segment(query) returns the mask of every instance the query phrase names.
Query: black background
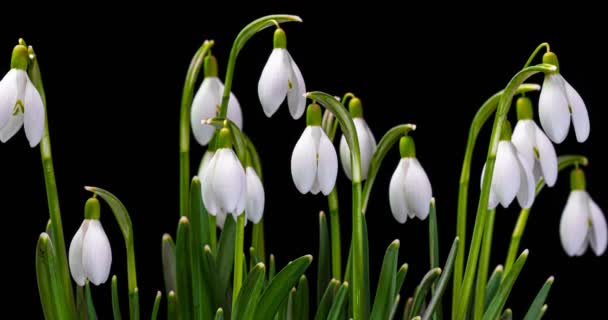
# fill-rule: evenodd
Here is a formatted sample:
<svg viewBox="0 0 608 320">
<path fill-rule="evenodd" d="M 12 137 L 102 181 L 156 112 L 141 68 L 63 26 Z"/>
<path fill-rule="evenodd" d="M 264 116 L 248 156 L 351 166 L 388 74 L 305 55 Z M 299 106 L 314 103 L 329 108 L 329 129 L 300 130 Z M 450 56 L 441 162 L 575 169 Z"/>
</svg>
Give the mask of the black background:
<svg viewBox="0 0 608 320">
<path fill-rule="evenodd" d="M 171 7 L 147 5 L 138 8 L 60 7 L 47 12 L 22 9 L 0 25 L 1 74 L 8 71 L 12 47 L 20 36 L 37 49 L 45 85 L 55 165 L 67 245 L 83 219 L 83 204 L 89 195 L 82 186 L 100 186 L 115 193 L 129 209 L 134 226 L 142 316 L 147 317 L 156 291 L 163 288 L 160 255 L 160 238 L 165 231 L 174 235 L 178 218 L 178 115 L 183 81 L 191 56 L 204 40 L 213 38 L 222 76 L 233 39 L 246 23 L 264 14 L 283 12 L 301 15 L 305 23 L 284 25 L 288 38 L 288 48 L 303 73 L 308 90 L 320 90 L 339 95 L 351 90 L 363 100 L 365 116 L 377 139 L 392 126 L 406 122 L 417 124 L 416 138 L 419 159 L 429 175 L 438 206 L 442 261 L 455 234 L 455 213 L 458 182 L 468 128 L 478 106 L 493 93 L 503 88 L 539 43 L 547 40 L 560 59 L 562 73 L 584 98 L 591 117 L 591 135 L 585 144 L 576 143 L 572 131 L 557 153 L 581 153 L 589 156 L 588 189 L 598 205 L 608 211 L 605 142 L 608 135 L 605 92 L 607 68 L 601 43 L 606 39 L 607 24 L 602 19 L 592 19 L 569 8 L 554 8 L 556 12 L 521 7 L 511 15 L 498 15 L 496 10 L 478 11 L 482 8 L 461 8 L 463 13 L 433 3 L 426 9 L 410 8 L 401 9 L 371 4 L 334 9 L 304 5 L 260 5 L 256 10 L 235 3 L 221 7 L 192 7 L 175 4 Z M 272 47 L 272 31 L 267 30 L 254 37 L 239 55 L 233 87 L 244 111 L 244 128 L 260 150 L 265 174 L 267 251 L 274 253 L 280 266 L 303 254 L 317 254 L 317 212 L 327 207 L 325 198 L 299 194 L 292 183 L 289 166 L 292 149 L 304 128 L 304 120 L 293 121 L 284 105 L 271 120 L 265 117 L 257 99 L 257 81 Z M 544 190 L 535 203 L 521 246 L 532 252 L 507 304 L 520 319 L 545 279 L 553 274 L 557 278 L 549 298 L 548 318 L 598 318 L 606 306 L 606 257 L 595 257 L 590 250 L 581 258 L 568 258 L 559 245 L 559 218 L 569 192 L 567 173 L 561 174 L 556 187 Z M 48 218 L 39 150 L 29 148 L 22 132 L 0 147 L 0 197 L 3 221 L 3 289 L 12 296 L 2 301 L 2 312 L 22 311 L 24 318 L 41 318 L 35 279 L 34 245 Z M 410 220 L 403 226 L 393 220 L 388 205 L 388 182 L 398 160 L 398 151 L 391 151 L 380 171 L 368 212 L 372 275 L 377 275 L 385 248 L 395 237 L 401 240 L 400 261 L 411 264 L 404 289 L 408 297 L 428 267 L 428 221 Z M 102 221 L 113 247 L 112 273 L 118 274 L 121 293 L 126 293 L 126 270 L 123 240 L 107 206 L 102 207 Z M 515 206 L 497 213 L 492 266 L 503 262 L 518 211 Z M 341 168 L 339 178 L 344 249 L 350 237 L 350 188 Z M 487 127 L 476 151 L 471 181 L 471 196 L 478 192 L 478 177 L 490 132 Z M 109 282 L 93 290 L 100 318 L 111 318 Z M 192 168 L 197 167 L 203 151 L 192 139 Z M 307 275 L 314 279 L 314 263 Z M 540 84 L 541 76 L 531 79 Z"/>
</svg>

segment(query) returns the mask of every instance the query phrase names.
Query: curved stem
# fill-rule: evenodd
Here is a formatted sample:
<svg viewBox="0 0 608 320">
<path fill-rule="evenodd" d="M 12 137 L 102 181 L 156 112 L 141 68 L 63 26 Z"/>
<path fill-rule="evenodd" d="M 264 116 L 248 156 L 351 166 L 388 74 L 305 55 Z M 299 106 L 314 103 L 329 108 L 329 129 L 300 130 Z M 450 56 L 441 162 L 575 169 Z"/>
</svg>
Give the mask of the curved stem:
<svg viewBox="0 0 608 320">
<path fill-rule="evenodd" d="M 235 236 L 234 259 L 234 276 L 233 287 L 232 306 L 232 310 L 236 310 L 236 304 L 239 292 L 242 284 L 243 278 L 243 262 L 244 230 L 245 214 L 243 211 L 237 218 L 236 232 Z"/>
<path fill-rule="evenodd" d="M 541 50 L 546 47 L 546 51 L 549 52 L 550 52 L 550 46 L 547 42 L 543 42 L 545 43 L 542 43 L 535 49 L 526 62 L 523 68 L 525 69 L 526 68 L 531 64 L 533 60 L 540 51 Z"/>
<path fill-rule="evenodd" d="M 180 210 L 179 212 L 181 216 L 187 216 L 189 205 L 189 199 L 188 201 L 190 182 L 190 161 L 189 157 L 190 145 L 190 113 L 193 97 L 194 89 L 198 75 L 203 64 L 204 58 L 213 46 L 214 40 L 205 40 L 201 47 L 196 52 L 191 61 L 186 77 L 182 94 L 180 114 L 180 183 L 179 187 L 180 199 Z"/>
<path fill-rule="evenodd" d="M 474 311 L 474 319 L 482 319 L 484 311 L 485 296 L 485 292 L 487 281 L 489 264 L 492 246 L 493 231 L 496 209 L 488 210 L 488 220 L 486 224 L 486 230 L 484 231 L 482 248 L 479 265 L 479 268 L 476 285 Z"/>
<path fill-rule="evenodd" d="M 521 210 L 512 234 L 504 269 L 505 270 L 504 274 L 507 274 L 514 262 L 518 251 L 521 238 L 525 229 L 531 208 Z M 563 170 L 571 166 L 576 166 L 581 165 L 585 166 L 589 163 L 586 157 L 579 155 L 567 155 L 563 156 L 560 156 L 558 160 L 558 172 Z M 536 186 L 536 197 L 545 186 L 544 179 L 541 177 Z"/>
<path fill-rule="evenodd" d="M 337 190 L 337 186 L 336 185 L 328 196 L 328 204 L 330 216 L 331 243 L 332 271 L 332 275 L 335 280 L 341 281 L 342 277 L 341 270 L 341 234 L 340 229 L 339 208 L 339 204 Z"/>
</svg>

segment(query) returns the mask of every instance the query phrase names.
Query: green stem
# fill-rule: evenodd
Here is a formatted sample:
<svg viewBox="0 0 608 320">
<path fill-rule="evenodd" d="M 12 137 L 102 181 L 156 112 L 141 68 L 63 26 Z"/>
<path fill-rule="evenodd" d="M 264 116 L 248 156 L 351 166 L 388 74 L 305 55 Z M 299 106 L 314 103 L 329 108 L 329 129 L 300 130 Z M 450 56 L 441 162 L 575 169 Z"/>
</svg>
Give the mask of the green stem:
<svg viewBox="0 0 608 320">
<path fill-rule="evenodd" d="M 488 205 L 490 186 L 496 158 L 496 153 L 503 124 L 510 108 L 513 96 L 517 91 L 522 83 L 531 76 L 540 72 L 554 72 L 557 67 L 549 65 L 538 65 L 523 69 L 514 76 L 510 81 L 500 98 L 493 126 L 486 162 L 486 174 L 483 180 L 480 198 L 478 204 L 472 239 L 469 252 L 463 282 L 457 294 L 460 300 L 455 319 L 464 319 L 469 303 L 472 286 L 474 281 L 482 238 L 487 216 L 486 214 Z"/>
<path fill-rule="evenodd" d="M 189 205 L 190 169 L 190 161 L 189 157 L 190 145 L 190 111 L 192 103 L 194 90 L 197 79 L 205 57 L 214 44 L 214 41 L 205 40 L 201 47 L 196 52 L 191 61 L 186 77 L 182 94 L 180 116 L 180 185 L 179 189 L 180 195 L 180 216 L 186 216 L 189 209 Z"/>
<path fill-rule="evenodd" d="M 452 310 L 456 310 L 459 297 L 459 292 L 463 274 L 466 242 L 466 237 L 467 203 L 471 163 L 474 149 L 479 132 L 489 117 L 493 114 L 497 107 L 503 91 L 500 91 L 484 102 L 475 115 L 469 131 L 461 173 L 459 189 L 457 212 L 457 235 L 460 242 L 456 259 L 454 271 Z M 540 90 L 540 86 L 535 84 L 521 84 L 516 92 L 517 93 Z"/>
<path fill-rule="evenodd" d="M 53 231 L 50 235 L 55 253 L 58 276 L 58 282 L 62 285 L 58 288 L 71 320 L 76 318 L 76 308 L 68 266 L 62 222 L 55 176 L 49 131 L 47 102 L 41 76 L 39 64 L 33 49 L 30 47 L 30 61 L 28 73 L 31 80 L 41 96 L 45 110 L 44 131 L 40 144 L 41 157 L 50 218 Z"/>
<path fill-rule="evenodd" d="M 488 211 L 488 220 L 486 224 L 486 230 L 484 231 L 482 249 L 479 264 L 479 268 L 476 285 L 474 308 L 474 319 L 478 320 L 482 319 L 484 311 L 485 293 L 488 275 L 488 270 L 492 246 L 493 230 L 496 210 L 494 209 Z"/>
<path fill-rule="evenodd" d="M 234 262 L 234 274 L 233 289 L 232 306 L 232 310 L 236 310 L 236 303 L 238 296 L 243 280 L 243 258 L 244 236 L 244 231 L 245 213 L 241 213 L 237 218 L 237 221 L 235 237 Z M 228 220 L 231 217 L 227 217 Z"/>
<path fill-rule="evenodd" d="M 542 43 L 535 49 L 526 62 L 523 68 L 525 69 L 526 68 L 531 64 L 533 60 L 540 51 L 541 50 L 545 47 L 548 53 L 550 51 L 550 47 L 548 43 L 547 42 L 543 42 L 545 43 Z"/>
<path fill-rule="evenodd" d="M 340 229 L 339 208 L 339 204 L 337 191 L 337 187 L 336 185 L 328 196 L 328 202 L 330 217 L 331 243 L 332 251 L 331 255 L 332 259 L 332 270 L 333 278 L 341 282 L 342 277 L 341 272 L 341 236 Z"/>
</svg>

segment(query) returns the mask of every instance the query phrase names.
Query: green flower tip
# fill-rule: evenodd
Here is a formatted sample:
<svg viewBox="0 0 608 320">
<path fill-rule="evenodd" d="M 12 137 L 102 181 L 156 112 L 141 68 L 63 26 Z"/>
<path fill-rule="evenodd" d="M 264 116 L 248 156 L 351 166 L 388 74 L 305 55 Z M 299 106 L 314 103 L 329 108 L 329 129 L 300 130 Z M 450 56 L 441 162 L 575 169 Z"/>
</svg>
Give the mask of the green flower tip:
<svg viewBox="0 0 608 320">
<path fill-rule="evenodd" d="M 349 106 L 348 106 L 350 114 L 351 114 L 352 118 L 363 118 L 362 104 L 359 98 L 356 97 L 352 97 L 349 102 Z"/>
<path fill-rule="evenodd" d="M 533 119 L 533 106 L 531 100 L 527 97 L 523 96 L 518 98 L 516 102 L 517 116 L 518 120 L 528 120 Z"/>
<path fill-rule="evenodd" d="M 326 219 L 326 215 L 324 211 L 320 211 L 319 216 L 319 217 L 321 220 L 325 220 Z"/>
<path fill-rule="evenodd" d="M 404 263 L 400 268 L 399 272 L 400 271 L 407 271 L 409 267 L 410 266 L 406 263 Z"/>
<path fill-rule="evenodd" d="M 166 233 L 164 234 L 163 234 L 162 238 L 162 242 L 168 242 L 172 240 L 172 238 L 170 234 Z"/>
<path fill-rule="evenodd" d="M 187 225 L 189 224 L 189 220 L 186 216 L 182 216 L 179 221 L 179 224 L 182 225 Z"/>
<path fill-rule="evenodd" d="M 546 282 L 550 284 L 552 284 L 554 281 L 554 276 L 550 276 L 547 280 Z"/>
<path fill-rule="evenodd" d="M 344 281 L 342 285 L 343 286 L 347 288 L 349 287 L 349 283 L 346 281 Z"/>
<path fill-rule="evenodd" d="M 579 168 L 576 168 L 571 171 L 570 178 L 570 183 L 571 189 L 572 191 L 577 190 L 586 190 L 586 182 L 585 175 L 583 170 Z"/>
<path fill-rule="evenodd" d="M 260 263 L 256 264 L 255 268 L 259 269 L 263 269 L 261 270 L 265 269 L 265 264 L 262 262 L 258 262 Z"/>
<path fill-rule="evenodd" d="M 204 58 L 204 77 L 217 77 L 218 75 L 217 59 L 212 55 L 210 54 Z"/>
<path fill-rule="evenodd" d="M 508 120 L 504 120 L 501 131 L 500 136 L 500 141 L 509 141 L 511 140 L 512 132 L 512 128 L 510 123 Z"/>
<path fill-rule="evenodd" d="M 318 104 L 314 103 L 308 106 L 306 116 L 306 122 L 307 126 L 320 126 L 322 121 L 322 113 L 321 108 Z"/>
<path fill-rule="evenodd" d="M 24 39 L 23 38 L 19 38 L 18 40 L 18 44 L 24 46 L 28 47 L 27 46 L 27 45 Z"/>
<path fill-rule="evenodd" d="M 390 246 L 394 247 L 399 248 L 400 244 L 400 243 L 399 239 L 397 239 L 393 241 Z"/>
<path fill-rule="evenodd" d="M 232 139 L 230 129 L 226 127 L 225 127 L 220 130 L 220 131 L 218 135 L 218 149 L 225 148 L 231 148 L 232 146 Z"/>
<path fill-rule="evenodd" d="M 306 257 L 306 259 L 310 261 L 308 262 L 312 262 L 313 260 L 313 256 L 309 254 L 304 256 Z"/>
<path fill-rule="evenodd" d="M 27 69 L 29 55 L 28 54 L 28 50 L 26 46 L 21 44 L 19 44 L 14 47 L 12 54 L 11 63 L 11 68 L 23 70 Z"/>
<path fill-rule="evenodd" d="M 279 27 L 278 26 L 274 33 L 274 47 L 275 49 L 278 48 L 286 49 L 286 35 L 283 29 Z"/>
<path fill-rule="evenodd" d="M 557 67 L 557 71 L 555 72 L 559 72 L 559 62 L 557 57 L 555 53 L 548 51 L 550 52 L 546 52 L 543 56 L 543 63 L 553 65 Z"/>
<path fill-rule="evenodd" d="M 117 281 L 117 276 L 115 275 L 113 275 L 111 281 L 113 282 L 111 283 L 116 283 Z"/>
<path fill-rule="evenodd" d="M 99 220 L 100 216 L 100 205 L 99 200 L 95 197 L 91 197 L 86 201 L 85 206 L 85 219 Z"/>
<path fill-rule="evenodd" d="M 204 247 L 204 251 L 207 253 L 211 253 L 212 251 L 209 245 L 207 243 Z"/>
<path fill-rule="evenodd" d="M 414 141 L 412 137 L 406 135 L 406 136 L 401 137 L 399 144 L 399 147 L 401 158 L 415 158 L 416 156 L 415 145 Z"/>
</svg>

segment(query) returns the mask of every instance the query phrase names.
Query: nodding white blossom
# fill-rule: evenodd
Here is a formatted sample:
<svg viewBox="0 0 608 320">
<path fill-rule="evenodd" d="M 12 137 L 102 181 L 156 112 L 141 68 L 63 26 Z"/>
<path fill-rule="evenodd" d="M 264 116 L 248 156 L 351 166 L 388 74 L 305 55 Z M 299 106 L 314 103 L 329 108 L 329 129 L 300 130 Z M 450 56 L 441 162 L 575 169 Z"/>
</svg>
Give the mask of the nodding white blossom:
<svg viewBox="0 0 608 320">
<path fill-rule="evenodd" d="M 608 243 L 607 228 L 607 223 L 604 214 L 595 201 L 593 201 L 585 189 L 584 172 L 580 169 L 576 169 L 572 171 L 571 180 L 571 184 L 572 190 L 569 196 L 560 221 L 560 236 L 562 245 L 566 253 L 570 256 L 580 256 L 584 254 L 590 245 L 596 256 L 601 256 L 605 251 Z"/>
<path fill-rule="evenodd" d="M 85 208 L 85 219 L 71 241 L 68 253 L 70 272 L 75 282 L 80 286 L 84 286 L 87 279 L 93 284 L 98 285 L 106 282 L 110 273 L 112 258 L 112 254 L 109 241 L 99 220 L 99 203 L 97 199 L 92 198 L 87 201 Z"/>
<path fill-rule="evenodd" d="M 214 135 L 215 128 L 211 125 L 201 123 L 202 120 L 215 117 L 220 109 L 224 88 L 222 81 L 218 78 L 217 71 L 217 62 L 214 56 L 206 56 L 204 71 L 205 77 L 193 99 L 191 110 L 191 126 L 194 137 L 199 144 L 204 146 L 208 144 Z M 240 128 L 242 128 L 243 122 L 241 107 L 235 95 L 231 92 L 228 102 L 227 114 L 227 118 L 234 122 Z"/>
<path fill-rule="evenodd" d="M 263 186 L 261 181 L 259 177 L 254 168 L 248 166 L 246 169 L 246 206 L 245 210 L 248 220 L 256 224 L 259 223 L 263 215 L 264 208 L 265 202 L 265 194 Z"/>
<path fill-rule="evenodd" d="M 11 69 L 0 81 L 0 141 L 5 142 L 15 135 L 21 127 L 23 127 L 30 146 L 34 147 L 38 145 L 44 133 L 45 119 L 45 112 L 42 99 L 38 91 L 30 79 L 26 71 L 28 62 L 28 52 L 26 47 L 22 45 L 17 45 L 13 51 L 13 59 L 11 63 Z"/>
<path fill-rule="evenodd" d="M 399 223 L 405 223 L 408 217 L 411 218 L 417 217 L 422 220 L 426 219 L 429 213 L 429 208 L 432 197 L 432 190 L 430 182 L 426 173 L 416 157 L 414 142 L 410 136 L 401 137 L 400 146 L 401 160 L 392 176 L 389 187 L 389 198 L 391 210 L 394 217 Z"/>
<path fill-rule="evenodd" d="M 306 89 L 303 77 L 297 65 L 286 48 L 286 38 L 285 33 L 281 28 L 277 28 L 274 34 L 274 48 L 263 70 L 258 83 L 258 94 L 260 102 L 267 117 L 271 117 L 278 109 L 287 96 L 287 102 L 291 116 L 295 119 L 299 119 L 303 114 L 306 108 L 306 99 L 304 96 Z"/>
<path fill-rule="evenodd" d="M 349 104 L 349 108 L 356 129 L 360 152 L 361 170 L 361 179 L 366 180 L 372 157 L 377 145 L 376 140 L 371 130 L 363 117 L 362 107 L 360 99 L 355 97 L 350 100 Z M 340 158 L 343 170 L 347 177 L 352 181 L 351 151 L 345 137 L 342 135 L 340 142 Z"/>
<path fill-rule="evenodd" d="M 316 195 L 320 190 L 324 195 L 328 195 L 334 187 L 336 181 L 338 168 L 337 154 L 333 145 L 320 125 L 321 123 L 321 110 L 319 105 L 315 104 L 311 104 L 308 108 L 307 115 L 307 126 L 295 146 L 291 158 L 291 172 L 294 183 L 299 192 L 305 194 L 309 192 Z"/>
<path fill-rule="evenodd" d="M 587 109 L 583 100 L 577 92 L 563 77 L 559 72 L 559 63 L 556 55 L 552 52 L 547 52 L 543 57 L 543 62 L 554 65 L 558 68 L 556 72 L 546 74 L 544 79 L 542 88 L 539 99 L 539 116 L 541 125 L 549 138 L 556 143 L 560 143 L 564 141 L 568 133 L 571 121 L 572 121 L 577 141 L 582 143 L 588 138 L 590 130 L 590 123 Z"/>
</svg>

